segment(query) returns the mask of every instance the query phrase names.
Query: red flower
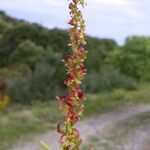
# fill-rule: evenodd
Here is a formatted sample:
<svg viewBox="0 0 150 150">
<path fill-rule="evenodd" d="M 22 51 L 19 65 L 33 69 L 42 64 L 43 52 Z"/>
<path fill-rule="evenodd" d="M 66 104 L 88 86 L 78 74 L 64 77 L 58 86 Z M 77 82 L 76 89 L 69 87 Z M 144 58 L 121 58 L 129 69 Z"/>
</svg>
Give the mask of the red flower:
<svg viewBox="0 0 150 150">
<path fill-rule="evenodd" d="M 66 136 L 62 135 L 61 134 L 59 141 L 62 145 L 65 143 L 64 137 Z"/>
<path fill-rule="evenodd" d="M 68 85 L 74 81 L 75 77 L 75 73 L 71 72 L 73 73 L 69 73 L 67 76 L 67 79 L 63 82 L 67 85 Z"/>
<path fill-rule="evenodd" d="M 72 102 L 72 98 L 70 94 L 69 94 L 62 96 L 58 97 L 58 100 L 62 103 L 68 105 L 69 107 L 73 107 L 74 105 L 73 100 Z"/>
<path fill-rule="evenodd" d="M 66 63 L 71 60 L 72 61 L 76 60 L 76 56 L 73 54 L 69 54 L 71 55 L 66 55 L 64 58 L 64 62 Z"/>
<path fill-rule="evenodd" d="M 85 97 L 85 95 L 82 91 L 80 87 L 77 87 L 75 90 L 75 95 L 77 95 L 79 99 L 84 99 Z"/>
<path fill-rule="evenodd" d="M 77 113 L 73 112 L 68 112 L 66 116 L 66 119 L 69 123 L 69 121 L 73 121 L 74 123 L 78 121 L 79 119 L 79 117 Z"/>
<path fill-rule="evenodd" d="M 81 67 L 78 68 L 78 71 L 82 74 L 86 74 L 87 72 L 87 71 L 83 64 L 79 66 Z"/>
<path fill-rule="evenodd" d="M 83 47 L 79 47 L 78 50 L 80 53 L 85 53 L 85 49 Z"/>
<path fill-rule="evenodd" d="M 73 133 L 74 137 L 78 137 L 77 138 L 79 137 L 79 131 L 75 128 L 73 128 Z"/>
</svg>

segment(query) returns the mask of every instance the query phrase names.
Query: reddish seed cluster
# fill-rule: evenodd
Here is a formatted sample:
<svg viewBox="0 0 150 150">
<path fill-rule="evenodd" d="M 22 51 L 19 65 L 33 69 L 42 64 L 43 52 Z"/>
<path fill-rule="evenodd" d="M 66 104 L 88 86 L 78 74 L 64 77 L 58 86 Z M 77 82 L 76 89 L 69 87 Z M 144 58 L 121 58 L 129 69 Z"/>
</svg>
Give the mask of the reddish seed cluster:
<svg viewBox="0 0 150 150">
<path fill-rule="evenodd" d="M 69 90 L 69 93 L 63 96 L 57 97 L 57 98 L 59 102 L 60 108 L 64 110 L 65 114 L 64 122 L 60 122 L 57 127 L 57 131 L 60 135 L 61 133 L 60 142 L 62 146 L 62 150 L 79 150 L 81 143 L 81 138 L 80 138 L 78 130 L 74 127 L 75 123 L 79 120 L 82 114 L 84 107 L 84 106 L 81 101 L 85 99 L 85 95 L 81 89 L 80 85 L 87 71 L 83 63 L 86 58 L 86 54 L 87 52 L 83 46 L 86 44 L 85 39 L 85 26 L 82 14 L 78 7 L 80 5 L 84 6 L 83 5 L 85 4 L 84 0 L 72 0 L 72 1 L 69 5 L 71 20 L 68 22 L 70 26 L 69 35 L 70 33 L 70 40 L 69 47 L 70 45 L 73 51 L 72 54 L 70 54 L 64 57 L 63 61 L 67 71 L 67 77 L 65 81 L 63 82 L 68 86 Z"/>
</svg>

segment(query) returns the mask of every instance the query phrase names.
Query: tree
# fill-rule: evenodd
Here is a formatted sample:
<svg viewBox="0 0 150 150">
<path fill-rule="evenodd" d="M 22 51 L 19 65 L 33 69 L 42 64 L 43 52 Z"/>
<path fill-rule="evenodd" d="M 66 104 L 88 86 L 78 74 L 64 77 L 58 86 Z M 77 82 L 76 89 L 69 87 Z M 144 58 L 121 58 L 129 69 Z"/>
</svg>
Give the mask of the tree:
<svg viewBox="0 0 150 150">
<path fill-rule="evenodd" d="M 112 66 L 119 69 L 121 73 L 131 76 L 137 79 L 139 79 L 150 80 L 150 75 L 149 77 L 150 71 L 150 60 L 149 62 L 150 56 L 150 38 L 146 37 L 138 37 L 134 36 L 132 37 L 128 37 L 124 46 L 115 50 L 112 52 L 107 60 Z"/>
<path fill-rule="evenodd" d="M 40 46 L 35 45 L 32 41 L 28 40 L 26 40 L 24 41 L 18 45 L 18 46 L 15 51 L 11 54 L 10 59 L 10 63 L 24 63 L 28 65 L 28 67 L 29 65 L 31 69 L 33 69 L 37 60 L 39 54 L 40 55 L 41 55 L 43 51 L 44 51 L 42 47 Z"/>
</svg>

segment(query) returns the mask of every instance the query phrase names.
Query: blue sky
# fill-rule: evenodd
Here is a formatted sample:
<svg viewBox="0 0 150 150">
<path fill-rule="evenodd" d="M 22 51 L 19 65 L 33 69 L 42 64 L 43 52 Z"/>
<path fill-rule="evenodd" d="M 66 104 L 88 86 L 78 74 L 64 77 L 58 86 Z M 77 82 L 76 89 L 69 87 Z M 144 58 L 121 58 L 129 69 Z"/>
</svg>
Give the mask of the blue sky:
<svg viewBox="0 0 150 150">
<path fill-rule="evenodd" d="M 96 36 L 102 38 L 112 38 L 116 40 L 119 44 L 123 44 L 124 40 L 127 36 L 134 35 L 141 35 L 150 36 L 150 0 L 87 0 L 88 5 L 84 11 L 84 15 L 86 19 L 86 23 L 87 27 L 86 31 L 88 35 Z M 69 27 L 66 23 L 69 19 L 69 15 L 67 5 L 68 7 L 69 0 L 0 0 L 0 10 L 4 10 L 6 12 L 10 15 L 22 19 L 24 19 L 30 22 L 34 22 L 42 24 L 44 26 L 51 28 L 56 27 L 65 29 Z"/>
</svg>

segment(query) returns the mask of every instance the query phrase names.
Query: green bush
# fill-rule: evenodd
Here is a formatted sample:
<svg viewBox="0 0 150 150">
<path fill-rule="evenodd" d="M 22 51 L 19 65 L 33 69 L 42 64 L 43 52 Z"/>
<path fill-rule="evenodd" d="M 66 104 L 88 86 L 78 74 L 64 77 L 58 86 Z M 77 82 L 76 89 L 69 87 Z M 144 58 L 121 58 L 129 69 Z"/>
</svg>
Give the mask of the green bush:
<svg viewBox="0 0 150 150">
<path fill-rule="evenodd" d="M 40 56 L 44 50 L 41 46 L 36 45 L 36 44 L 29 40 L 26 40 L 24 41 L 18 45 L 18 46 L 14 52 L 10 55 L 10 59 L 9 59 L 11 64 L 16 63 L 22 63 L 26 64 L 32 69 L 33 69 L 37 60 L 39 54 Z"/>
<path fill-rule="evenodd" d="M 130 77 L 126 76 L 122 74 L 117 70 L 106 70 L 101 73 L 95 73 L 95 72 L 88 74 L 85 82 L 85 90 L 88 92 L 93 93 L 98 92 L 102 92 L 114 89 L 115 88 L 131 89 L 135 89 L 136 87 L 136 82 L 137 84 L 136 80 Z"/>
<path fill-rule="evenodd" d="M 1 33 L 2 35 L 3 31 L 4 33 L 7 28 L 7 23 L 6 23 L 0 19 L 0 35 Z"/>
<path fill-rule="evenodd" d="M 120 72 L 127 75 L 140 80 L 148 80 L 150 81 L 150 43 L 150 38 L 148 37 L 138 37 L 134 36 L 136 37 L 127 37 L 125 45 L 121 48 L 117 49 L 111 52 L 108 58 L 107 57 L 108 64 L 113 64 L 111 65 L 115 68 L 118 68 Z"/>
<path fill-rule="evenodd" d="M 43 100 L 48 100 L 53 98 L 57 95 L 61 95 L 61 93 L 65 92 L 65 85 L 63 84 L 65 72 L 63 63 L 61 61 L 62 57 L 69 51 L 69 47 L 67 45 L 69 38 L 66 30 L 54 29 L 50 30 L 41 26 L 37 24 L 31 24 L 27 22 L 15 19 L 8 16 L 4 13 L 0 11 L 0 75 L 11 78 L 15 84 L 13 84 L 9 90 L 12 100 L 22 103 L 31 103 L 32 101 Z M 134 89 L 138 80 L 143 80 L 150 81 L 150 60 L 149 62 L 150 54 L 150 37 L 128 37 L 123 47 L 119 47 L 115 41 L 111 39 L 101 39 L 87 36 L 87 43 L 86 48 L 88 51 L 88 56 L 86 61 L 86 65 L 88 70 L 87 78 L 84 82 L 84 87 L 86 91 L 91 93 L 109 91 L 115 88 Z"/>
<path fill-rule="evenodd" d="M 65 91 L 65 87 L 62 81 L 65 79 L 59 79 L 59 78 L 64 76 L 62 75 L 57 72 L 57 68 L 54 67 L 49 64 L 45 63 L 40 63 L 36 65 L 35 71 L 32 76 L 28 77 L 17 82 L 10 90 L 10 94 L 12 98 L 12 101 L 15 101 L 21 103 L 31 103 L 36 100 L 37 102 L 38 100 L 47 101 L 53 99 L 58 95 L 63 94 Z M 95 73 L 95 72 L 88 74 L 86 79 L 84 82 L 84 87 L 87 93 L 97 93 L 101 92 L 110 91 L 116 88 L 129 89 L 135 89 L 137 85 L 137 84 L 136 80 L 130 77 L 126 76 L 122 74 L 117 70 L 107 70 L 100 73 Z"/>
<path fill-rule="evenodd" d="M 13 101 L 21 103 L 27 103 L 29 104 L 33 102 L 34 101 L 42 100 L 43 101 L 47 101 L 51 99 L 54 99 L 56 96 L 57 95 L 64 91 L 63 88 L 63 86 L 61 86 L 57 83 L 58 81 L 57 79 L 53 79 L 55 75 L 56 71 L 56 68 L 53 66 L 47 63 L 42 62 L 37 64 L 35 70 L 32 75 L 28 77 L 22 78 L 16 82 L 14 86 L 9 89 L 9 92 L 12 98 L 12 102 Z"/>
</svg>

